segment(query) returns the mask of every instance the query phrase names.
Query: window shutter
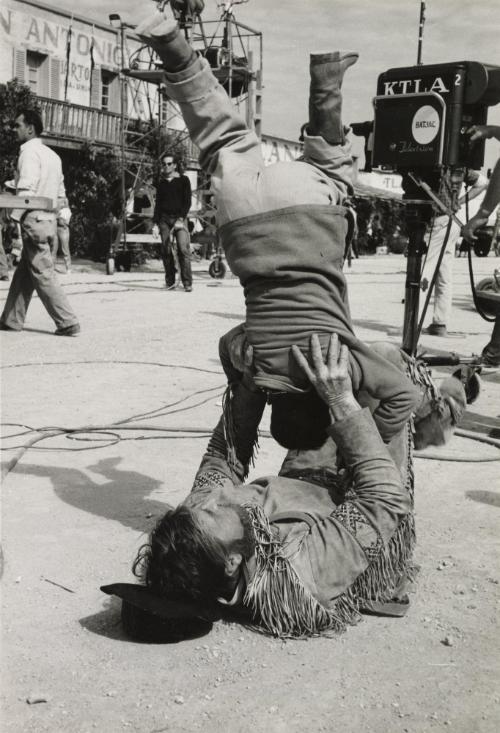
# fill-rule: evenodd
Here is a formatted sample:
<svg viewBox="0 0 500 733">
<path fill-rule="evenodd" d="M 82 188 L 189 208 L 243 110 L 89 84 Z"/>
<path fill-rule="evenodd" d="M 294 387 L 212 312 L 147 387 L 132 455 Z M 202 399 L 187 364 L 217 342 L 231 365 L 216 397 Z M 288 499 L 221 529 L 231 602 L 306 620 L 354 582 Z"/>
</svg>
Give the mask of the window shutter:
<svg viewBox="0 0 500 733">
<path fill-rule="evenodd" d="M 26 54 L 25 50 L 14 49 L 14 77 L 18 79 L 19 82 L 24 83 L 26 82 Z"/>
<path fill-rule="evenodd" d="M 101 85 L 101 72 L 100 68 L 92 68 L 91 81 L 90 106 L 94 108 L 101 108 L 101 96 L 102 92 Z"/>
<path fill-rule="evenodd" d="M 49 85 L 50 89 L 49 92 L 49 96 L 53 99 L 60 99 L 61 97 L 60 81 L 61 77 L 61 60 L 54 58 L 50 58 L 50 74 Z"/>
<path fill-rule="evenodd" d="M 109 86 L 109 111 L 117 113 L 120 112 L 120 80 L 117 74 L 112 80 Z"/>
<path fill-rule="evenodd" d="M 37 92 L 38 96 L 47 97 L 49 96 L 49 58 L 45 57 L 41 63 L 39 69 L 39 80 Z"/>
</svg>

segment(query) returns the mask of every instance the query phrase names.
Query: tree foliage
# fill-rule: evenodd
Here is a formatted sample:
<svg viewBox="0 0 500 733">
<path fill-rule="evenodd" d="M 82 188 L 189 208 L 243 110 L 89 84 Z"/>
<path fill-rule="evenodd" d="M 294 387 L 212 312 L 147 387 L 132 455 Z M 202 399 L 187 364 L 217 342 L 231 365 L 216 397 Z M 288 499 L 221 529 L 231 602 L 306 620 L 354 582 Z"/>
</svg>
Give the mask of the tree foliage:
<svg viewBox="0 0 500 733">
<path fill-rule="evenodd" d="M 113 217 L 120 216 L 120 160 L 113 150 L 101 149 L 89 144 L 84 144 L 65 165 L 65 181 L 69 204 L 73 214 L 71 222 L 72 248 L 75 254 L 102 259 L 106 254 L 113 228 Z"/>
</svg>

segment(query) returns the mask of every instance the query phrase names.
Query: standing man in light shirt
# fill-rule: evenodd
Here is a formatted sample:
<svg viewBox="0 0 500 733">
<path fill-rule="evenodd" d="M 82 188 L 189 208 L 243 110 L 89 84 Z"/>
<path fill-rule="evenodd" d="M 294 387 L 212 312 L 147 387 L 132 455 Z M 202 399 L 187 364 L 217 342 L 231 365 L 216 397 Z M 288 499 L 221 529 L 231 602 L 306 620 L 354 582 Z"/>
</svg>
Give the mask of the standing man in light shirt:
<svg viewBox="0 0 500 733">
<path fill-rule="evenodd" d="M 14 126 L 21 146 L 16 175 L 16 194 L 49 197 L 53 202 L 53 211 L 29 210 L 13 210 L 12 219 L 20 221 L 23 241 L 21 260 L 14 274 L 0 321 L 0 330 L 20 331 L 23 327 L 28 307 L 35 289 L 47 311 L 56 324 L 55 335 L 76 336 L 80 330 L 78 321 L 56 276 L 51 250 L 56 233 L 56 213 L 67 205 L 60 157 L 39 139 L 44 127 L 39 112 L 24 108 L 17 113 Z"/>
</svg>

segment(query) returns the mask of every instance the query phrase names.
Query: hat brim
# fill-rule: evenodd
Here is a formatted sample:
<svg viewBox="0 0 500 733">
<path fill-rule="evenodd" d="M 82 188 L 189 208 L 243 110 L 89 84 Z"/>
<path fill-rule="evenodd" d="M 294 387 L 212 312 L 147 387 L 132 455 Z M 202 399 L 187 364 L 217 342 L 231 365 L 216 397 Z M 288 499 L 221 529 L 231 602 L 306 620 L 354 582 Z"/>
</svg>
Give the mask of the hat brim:
<svg viewBox="0 0 500 733">
<path fill-rule="evenodd" d="M 115 583 L 99 588 L 108 595 L 114 595 L 122 600 L 121 618 L 125 632 L 133 639 L 151 643 L 177 643 L 184 640 L 198 638 L 209 633 L 214 621 L 223 619 L 230 620 L 242 620 L 239 615 L 225 609 L 221 604 L 205 604 L 157 596 L 144 586 L 127 583 Z"/>
</svg>

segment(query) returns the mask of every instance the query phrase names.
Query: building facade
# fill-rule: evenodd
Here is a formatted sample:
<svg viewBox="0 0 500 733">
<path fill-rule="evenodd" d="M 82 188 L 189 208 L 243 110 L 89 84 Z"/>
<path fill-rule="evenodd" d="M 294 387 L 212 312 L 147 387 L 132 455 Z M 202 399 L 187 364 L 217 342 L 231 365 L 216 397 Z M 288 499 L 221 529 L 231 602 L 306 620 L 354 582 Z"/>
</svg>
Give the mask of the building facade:
<svg viewBox="0 0 500 733">
<path fill-rule="evenodd" d="M 59 147 L 75 147 L 84 140 L 101 145 L 117 145 L 120 141 L 121 90 L 124 94 L 124 116 L 130 129 L 167 120 L 170 128 L 181 131 L 183 127 L 178 115 L 168 110 L 169 102 L 162 97 L 159 85 L 128 78 L 121 88 L 120 69 L 129 66 L 140 53 L 141 43 L 128 29 L 106 25 L 33 0 L 3 0 L 0 9 L 0 82 L 16 78 L 31 89 L 39 99 L 44 120 L 47 142 Z"/>
</svg>

